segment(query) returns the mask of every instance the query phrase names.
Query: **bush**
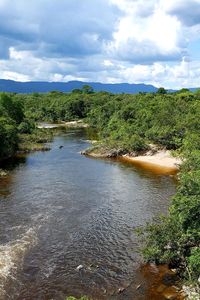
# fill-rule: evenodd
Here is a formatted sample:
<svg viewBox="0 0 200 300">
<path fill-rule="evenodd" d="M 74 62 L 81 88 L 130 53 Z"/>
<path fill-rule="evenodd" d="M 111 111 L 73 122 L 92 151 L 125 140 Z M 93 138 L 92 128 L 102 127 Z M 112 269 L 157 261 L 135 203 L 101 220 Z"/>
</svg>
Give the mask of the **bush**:
<svg viewBox="0 0 200 300">
<path fill-rule="evenodd" d="M 128 147 L 130 151 L 140 151 L 148 149 L 148 145 L 145 143 L 144 139 L 139 136 L 140 135 L 135 134 L 130 137 L 130 138 L 127 142 Z"/>
<path fill-rule="evenodd" d="M 196 248 L 198 247 L 192 249 L 191 254 L 187 261 L 188 263 L 189 273 L 192 274 L 192 278 L 191 279 L 193 278 L 194 280 L 198 280 L 198 279 L 200 275 L 200 248 Z"/>
<path fill-rule="evenodd" d="M 29 134 L 35 129 L 35 125 L 34 122 L 31 121 L 27 119 L 25 120 L 19 124 L 18 128 L 18 132 L 21 133 Z"/>
<path fill-rule="evenodd" d="M 14 121 L 9 118 L 1 117 L 0 118 L 0 159 L 8 158 L 14 154 L 17 148 L 18 144 L 18 138 L 17 134 L 16 125 Z"/>
<path fill-rule="evenodd" d="M 143 240 L 145 245 L 142 251 L 146 261 L 153 261 L 157 263 L 167 263 L 173 265 L 180 270 L 180 274 L 188 279 L 193 281 L 197 280 L 200 273 L 200 247 L 199 249 L 200 237 L 199 223 L 200 217 L 200 169 L 195 167 L 195 163 L 193 159 L 190 163 L 186 161 L 184 165 L 176 195 L 173 197 L 171 206 L 169 212 L 169 216 L 160 219 L 159 222 L 154 222 L 141 229 L 139 233 Z M 189 166 L 190 172 L 186 171 Z M 194 155 L 197 155 L 196 150 Z M 191 158 L 193 155 L 191 152 Z"/>
</svg>

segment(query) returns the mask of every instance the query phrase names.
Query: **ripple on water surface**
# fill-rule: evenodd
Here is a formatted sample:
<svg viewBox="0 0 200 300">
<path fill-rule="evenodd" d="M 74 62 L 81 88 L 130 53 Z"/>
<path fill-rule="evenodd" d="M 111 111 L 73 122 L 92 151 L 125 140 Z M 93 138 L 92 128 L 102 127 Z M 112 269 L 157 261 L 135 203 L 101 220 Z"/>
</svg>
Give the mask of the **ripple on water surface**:
<svg viewBox="0 0 200 300">
<path fill-rule="evenodd" d="M 156 214 L 167 210 L 169 197 L 175 192 L 175 184 L 170 177 L 154 175 L 141 170 L 137 170 L 131 165 L 113 161 L 95 160 L 79 155 L 80 151 L 88 146 L 83 132 L 76 131 L 68 132 L 55 138 L 49 152 L 31 153 L 11 171 L 10 181 L 6 183 L 7 194 L 0 194 L 1 217 L 0 222 L 0 237 L 1 241 L 0 254 L 0 298 L 33 300 L 44 299 L 65 299 L 66 295 L 74 294 L 78 296 L 86 294 L 96 299 L 147 299 L 145 292 L 138 291 L 135 295 L 118 294 L 118 290 L 134 286 L 135 290 L 143 277 L 138 269 L 140 265 L 137 240 L 133 228 L 142 225 Z M 59 149 L 60 144 L 64 147 Z M 0 185 L 0 189 L 4 187 Z"/>
</svg>

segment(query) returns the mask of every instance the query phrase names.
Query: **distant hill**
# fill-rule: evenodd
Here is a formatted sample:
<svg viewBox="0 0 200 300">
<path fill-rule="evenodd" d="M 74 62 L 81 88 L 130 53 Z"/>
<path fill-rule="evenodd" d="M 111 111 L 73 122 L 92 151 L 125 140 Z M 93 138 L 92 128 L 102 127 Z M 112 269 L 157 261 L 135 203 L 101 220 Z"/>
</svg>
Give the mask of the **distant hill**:
<svg viewBox="0 0 200 300">
<path fill-rule="evenodd" d="M 34 92 L 43 93 L 53 91 L 70 92 L 74 89 L 81 89 L 84 85 L 88 85 L 92 87 L 96 91 L 105 91 L 118 94 L 123 93 L 135 94 L 141 92 L 156 92 L 157 88 L 152 85 L 140 84 L 130 84 L 126 83 L 112 84 L 108 84 L 93 82 L 70 81 L 65 83 L 63 82 L 21 82 L 9 80 L 0 79 L 0 91 L 8 92 L 25 93 L 30 93 Z"/>
</svg>

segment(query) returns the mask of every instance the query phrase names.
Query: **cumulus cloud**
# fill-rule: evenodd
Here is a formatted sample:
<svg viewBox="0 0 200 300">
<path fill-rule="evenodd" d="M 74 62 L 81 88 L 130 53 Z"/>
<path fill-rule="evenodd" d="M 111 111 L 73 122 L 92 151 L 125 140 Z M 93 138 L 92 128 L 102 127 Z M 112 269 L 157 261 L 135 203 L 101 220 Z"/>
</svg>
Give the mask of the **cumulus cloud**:
<svg viewBox="0 0 200 300">
<path fill-rule="evenodd" d="M 120 20 L 117 30 L 114 33 L 114 40 L 110 43 L 109 48 L 111 55 L 119 55 L 120 59 L 128 60 L 135 63 L 151 63 L 157 61 L 171 61 L 181 59 L 183 52 L 185 52 L 185 47 L 186 41 L 185 41 L 181 31 L 181 25 L 178 19 L 173 16 L 166 13 L 159 5 L 159 1 L 149 1 L 146 6 L 146 1 L 142 0 L 130 1 L 132 0 L 112 0 L 112 3 L 114 3 L 123 9 L 127 13 Z"/>
<path fill-rule="evenodd" d="M 193 46 L 198 44 L 200 28 L 200 0 L 99 0 L 36 0 L 32 1 L 22 0 L 0 0 L 0 78 L 6 78 L 25 81 L 32 80 L 65 81 L 77 79 L 78 80 L 112 82 L 141 82 L 150 83 L 167 88 L 199 85 L 197 78 L 200 73 L 200 64 L 196 52 L 194 63 L 193 58 Z"/>
<path fill-rule="evenodd" d="M 1 0 L 0 19 L 0 36 L 5 37 L 20 50 L 29 50 L 33 49 L 38 55 L 47 56 L 67 56 L 88 55 L 100 52 L 105 41 L 112 37 L 112 31 L 120 15 L 120 11 L 110 3 L 105 0 L 97 0 L 93 1 L 87 0 L 82 1 L 78 0 L 69 0 L 65 1 L 59 0 L 36 0 L 32 1 L 22 0 Z M 9 45 L 7 45 L 7 50 Z"/>
<path fill-rule="evenodd" d="M 178 18 L 184 25 L 188 26 L 192 26 L 199 25 L 200 23 L 200 0 L 189 0 L 191 1 L 185 0 L 175 0 L 177 1 L 171 0 L 167 0 L 169 1 L 162 0 L 161 3 L 161 7 L 168 13 Z"/>
</svg>

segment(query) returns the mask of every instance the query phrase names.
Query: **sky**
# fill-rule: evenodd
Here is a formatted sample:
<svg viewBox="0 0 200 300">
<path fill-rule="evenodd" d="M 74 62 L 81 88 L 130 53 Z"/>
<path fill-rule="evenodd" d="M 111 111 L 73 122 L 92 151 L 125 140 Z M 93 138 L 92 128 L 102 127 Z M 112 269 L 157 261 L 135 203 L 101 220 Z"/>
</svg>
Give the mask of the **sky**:
<svg viewBox="0 0 200 300">
<path fill-rule="evenodd" d="M 0 0 L 0 78 L 21 81 L 60 81 L 64 82 L 73 80 L 90 81 L 109 83 L 118 83 L 123 82 L 152 84 L 158 87 L 172 88 L 195 87 L 200 87 L 200 0 Z"/>
</svg>

